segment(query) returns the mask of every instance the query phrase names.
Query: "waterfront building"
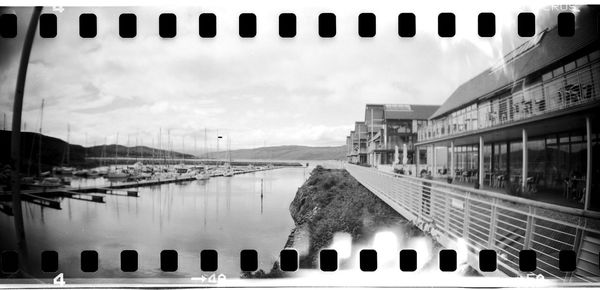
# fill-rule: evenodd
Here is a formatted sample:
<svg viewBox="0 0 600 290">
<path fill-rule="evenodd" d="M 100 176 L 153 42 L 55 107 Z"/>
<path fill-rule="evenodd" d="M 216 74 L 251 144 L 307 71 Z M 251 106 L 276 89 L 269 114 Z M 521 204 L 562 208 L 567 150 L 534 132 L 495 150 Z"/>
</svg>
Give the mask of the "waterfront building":
<svg viewBox="0 0 600 290">
<path fill-rule="evenodd" d="M 440 107 L 433 105 L 386 104 L 367 104 L 365 110 L 365 124 L 368 135 L 367 148 L 367 163 L 371 166 L 378 167 L 382 165 L 390 166 L 396 162 L 403 165 L 404 150 L 406 149 L 406 164 L 414 165 L 415 157 L 415 149 L 414 145 L 417 140 L 417 133 L 420 127 L 424 126 L 428 118 Z M 396 148 L 398 149 L 398 160 L 395 160 Z"/>
<path fill-rule="evenodd" d="M 458 87 L 418 132 L 417 148 L 429 152 L 447 152 L 447 158 L 437 158 L 438 154 L 430 154 L 422 166 L 433 173 L 434 177 L 442 177 L 454 183 L 517 195 L 548 202 L 591 210 L 600 210 L 600 105 L 600 43 L 595 21 L 578 21 L 574 35 L 570 37 L 559 36 L 557 27 L 544 30 L 505 56 L 503 61 L 481 73 Z"/>
<path fill-rule="evenodd" d="M 346 158 L 346 162 L 351 162 L 351 155 L 353 148 L 353 143 L 352 139 L 354 132 L 355 131 L 351 131 L 349 135 L 346 138 L 346 152 L 345 156 Z"/>
<path fill-rule="evenodd" d="M 365 164 L 367 161 L 367 140 L 368 135 L 367 128 L 365 122 L 355 122 L 355 127 L 354 131 L 351 131 L 350 137 L 350 141 L 352 145 L 351 149 L 347 157 L 350 163 L 357 164 Z"/>
</svg>

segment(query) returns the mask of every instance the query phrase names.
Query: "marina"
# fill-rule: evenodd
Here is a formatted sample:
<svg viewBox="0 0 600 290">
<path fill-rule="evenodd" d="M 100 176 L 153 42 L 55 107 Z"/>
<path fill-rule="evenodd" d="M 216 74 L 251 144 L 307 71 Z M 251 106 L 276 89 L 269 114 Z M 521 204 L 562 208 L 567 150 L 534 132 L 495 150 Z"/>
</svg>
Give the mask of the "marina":
<svg viewBox="0 0 600 290">
<path fill-rule="evenodd" d="M 22 200 L 36 204 L 45 207 L 56 209 L 61 209 L 61 203 L 51 198 L 63 197 L 92 202 L 105 203 L 103 194 L 116 195 L 130 197 L 138 197 L 139 188 L 174 183 L 178 183 L 203 179 L 195 174 L 191 175 L 180 174 L 173 177 L 162 178 L 158 177 L 140 180 L 115 182 L 108 180 L 109 184 L 105 186 L 78 186 L 74 187 L 70 186 L 32 189 L 21 191 Z M 236 175 L 260 172 L 268 170 L 278 169 L 283 167 L 270 166 L 266 167 L 248 168 L 232 170 L 230 172 L 222 171 L 213 171 L 207 173 L 208 177 L 226 177 Z M 11 201 L 11 196 L 10 192 L 0 193 L 0 204 L 3 212 L 12 216 L 12 209 L 9 204 Z"/>
<path fill-rule="evenodd" d="M 161 275 L 159 253 L 165 249 L 176 249 L 179 255 L 179 270 L 168 277 L 190 277 L 201 274 L 197 265 L 196 254 L 205 249 L 216 249 L 219 254 L 219 273 L 226 274 L 228 278 L 239 277 L 239 252 L 247 247 L 259 251 L 259 267 L 263 269 L 271 268 L 285 242 L 293 223 L 288 211 L 288 207 L 297 189 L 304 181 L 306 168 L 296 167 L 280 167 L 267 170 L 259 170 L 229 177 L 212 177 L 208 180 L 182 179 L 147 183 L 139 188 L 137 183 L 129 183 L 113 188 L 71 189 L 73 196 L 77 193 L 85 199 L 98 194 L 104 202 L 95 202 L 67 197 L 64 189 L 48 190 L 48 194 L 60 195 L 50 199 L 60 203 L 61 210 L 35 204 L 24 199 L 23 206 L 27 237 L 31 253 L 48 249 L 60 252 L 60 271 L 73 278 L 109 275 L 116 277 L 147 277 L 151 275 Z M 95 273 L 85 273 L 80 271 L 79 258 L 80 250 L 96 250 L 100 256 L 101 269 Z M 134 273 L 120 272 L 119 251 L 134 248 L 139 254 L 140 269 Z M 0 248 L 15 248 L 15 243 L 11 217 L 0 212 L 0 228 L 6 234 L 0 241 Z M 31 261 L 32 269 L 40 269 L 37 255 L 32 255 Z M 54 273 L 34 272 L 39 277 L 55 277 Z M 231 239 L 231 233 L 243 235 L 245 239 Z"/>
</svg>

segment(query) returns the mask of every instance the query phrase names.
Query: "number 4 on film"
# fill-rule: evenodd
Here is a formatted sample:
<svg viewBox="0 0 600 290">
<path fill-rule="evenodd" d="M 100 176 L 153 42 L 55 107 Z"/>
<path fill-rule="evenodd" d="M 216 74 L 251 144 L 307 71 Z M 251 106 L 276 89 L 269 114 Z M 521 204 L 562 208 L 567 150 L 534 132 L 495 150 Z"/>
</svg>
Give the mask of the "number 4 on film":
<svg viewBox="0 0 600 290">
<path fill-rule="evenodd" d="M 63 273 L 59 273 L 53 280 L 53 284 L 56 285 L 61 286 L 63 286 L 67 283 L 64 281 L 64 277 Z"/>
</svg>

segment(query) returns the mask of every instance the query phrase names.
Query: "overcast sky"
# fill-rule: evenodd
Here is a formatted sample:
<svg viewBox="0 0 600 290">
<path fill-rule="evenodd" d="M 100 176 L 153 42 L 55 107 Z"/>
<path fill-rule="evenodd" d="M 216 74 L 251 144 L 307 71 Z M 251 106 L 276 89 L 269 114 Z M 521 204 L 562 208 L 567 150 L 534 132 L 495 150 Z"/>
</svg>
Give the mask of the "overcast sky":
<svg viewBox="0 0 600 290">
<path fill-rule="evenodd" d="M 71 128 L 71 142 L 84 145 L 103 144 L 106 137 L 111 145 L 119 132 L 119 143 L 134 145 L 136 137 L 147 146 L 155 142 L 161 127 L 165 143 L 168 129 L 175 148 L 181 148 L 184 137 L 186 151 L 193 149 L 194 137 L 198 139 L 198 150 L 202 147 L 206 127 L 209 147 L 215 147 L 216 131 L 231 138 L 231 148 L 285 145 L 335 146 L 343 144 L 355 121 L 363 119 L 365 103 L 440 104 L 461 84 L 500 60 L 503 55 L 524 40 L 516 36 L 516 14 L 521 11 L 537 11 L 539 28 L 556 24 L 555 11 L 539 7 L 441 7 L 433 11 L 417 6 L 394 7 L 380 3 L 357 4 L 342 8 L 307 0 L 306 7 L 285 6 L 276 2 L 261 6 L 246 6 L 243 1 L 231 8 L 213 4 L 195 8 L 179 7 L 168 9 L 155 7 L 137 8 L 66 8 L 58 17 L 58 36 L 55 40 L 36 37 L 29 65 L 23 116 L 28 131 L 38 131 L 41 100 L 45 99 L 43 130 L 46 135 L 67 139 L 67 123 Z M 0 107 L 10 123 L 20 49 L 31 9 L 9 9 L 19 16 L 19 37 L 12 40 L 1 39 L 0 47 L 3 56 L 0 62 Z M 457 37 L 445 40 L 437 36 L 437 12 L 453 11 L 457 18 Z M 254 12 L 258 20 L 258 33 L 256 39 L 241 39 L 237 33 L 237 16 L 243 12 Z M 489 40 L 477 37 L 477 12 L 490 11 L 496 13 L 497 35 Z M 415 12 L 417 16 L 417 36 L 411 39 L 400 39 L 397 34 L 397 16 L 399 12 Z M 374 12 L 377 16 L 377 36 L 371 39 L 360 39 L 357 34 L 357 15 L 362 12 Z M 277 32 L 278 13 L 295 12 L 298 22 L 297 38 L 280 39 Z M 98 16 L 98 36 L 93 39 L 81 39 L 78 34 L 78 15 L 91 11 Z M 337 36 L 331 40 L 318 38 L 318 14 L 322 12 L 334 12 L 337 16 Z M 204 40 L 198 36 L 198 15 L 205 11 L 217 14 L 217 38 Z M 136 13 L 138 23 L 138 36 L 132 40 L 118 37 L 118 16 L 122 13 Z M 178 24 L 177 38 L 161 39 L 158 35 L 158 15 L 164 12 L 176 13 Z"/>
</svg>

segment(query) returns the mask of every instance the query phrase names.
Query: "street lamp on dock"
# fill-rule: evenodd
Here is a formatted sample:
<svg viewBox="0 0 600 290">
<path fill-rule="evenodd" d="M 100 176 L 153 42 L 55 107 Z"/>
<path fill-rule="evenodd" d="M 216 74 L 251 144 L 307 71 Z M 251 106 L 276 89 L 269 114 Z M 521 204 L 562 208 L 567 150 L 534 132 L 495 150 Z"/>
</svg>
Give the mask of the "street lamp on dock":
<svg viewBox="0 0 600 290">
<path fill-rule="evenodd" d="M 223 137 L 219 135 L 218 134 L 218 130 L 217 133 L 217 155 L 216 155 L 218 159 L 219 154 L 218 156 L 219 152 L 219 139 L 222 139 Z M 215 160 L 217 167 L 218 169 L 218 160 Z"/>
</svg>

